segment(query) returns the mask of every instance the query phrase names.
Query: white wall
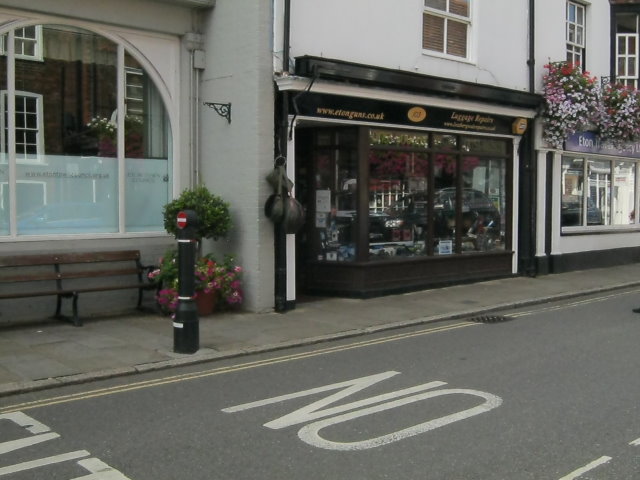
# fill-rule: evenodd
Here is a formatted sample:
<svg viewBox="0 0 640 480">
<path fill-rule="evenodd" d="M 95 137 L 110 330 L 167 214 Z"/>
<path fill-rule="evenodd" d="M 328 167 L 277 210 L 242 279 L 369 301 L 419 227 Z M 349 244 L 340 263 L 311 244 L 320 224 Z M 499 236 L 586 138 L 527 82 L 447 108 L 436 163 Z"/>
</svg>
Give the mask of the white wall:
<svg viewBox="0 0 640 480">
<path fill-rule="evenodd" d="M 528 50 L 528 0 L 475 0 L 473 10 L 473 36 L 471 61 L 444 59 L 423 53 L 422 46 L 422 22 L 423 0 L 322 0 L 296 0 L 291 2 L 291 57 L 310 55 L 443 77 L 520 90 L 528 89 L 528 68 L 526 63 Z M 281 13 L 283 0 L 275 0 L 276 12 Z M 275 51 L 281 51 L 280 38 L 276 37 Z M 282 24 L 276 19 L 276 29 Z"/>
<path fill-rule="evenodd" d="M 548 71 L 543 67 L 550 62 L 566 60 L 566 35 L 565 31 L 566 5 L 565 0 L 536 0 L 536 22 L 537 26 L 536 39 L 536 91 L 541 92 L 543 75 Z M 593 0 L 587 3 L 586 33 L 586 59 L 584 67 L 592 76 L 610 76 L 610 5 L 608 0 Z"/>
<path fill-rule="evenodd" d="M 271 192 L 265 177 L 273 169 L 274 151 L 273 109 L 274 101 L 272 58 L 271 3 L 263 0 L 218 0 L 204 27 L 205 37 L 206 69 L 202 72 L 200 96 L 203 102 L 232 103 L 231 124 L 207 107 L 200 108 L 200 155 L 202 180 L 215 193 L 230 203 L 234 227 L 228 239 L 219 241 L 216 245 L 205 245 L 205 249 L 234 254 L 245 269 L 245 308 L 255 311 L 271 310 L 274 305 L 274 259 L 273 226 L 263 213 L 263 205 Z"/>
</svg>

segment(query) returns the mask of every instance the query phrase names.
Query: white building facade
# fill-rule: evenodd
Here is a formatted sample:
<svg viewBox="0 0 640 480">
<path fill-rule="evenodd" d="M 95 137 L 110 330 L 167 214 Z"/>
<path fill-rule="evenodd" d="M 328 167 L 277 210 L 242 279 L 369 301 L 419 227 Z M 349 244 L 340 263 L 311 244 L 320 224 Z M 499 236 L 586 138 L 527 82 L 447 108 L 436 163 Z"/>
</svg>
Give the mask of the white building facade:
<svg viewBox="0 0 640 480">
<path fill-rule="evenodd" d="M 636 260 L 638 253 L 638 186 L 635 145 L 613 151 L 588 132 L 567 138 L 560 149 L 542 141 L 543 79 L 548 61 L 577 61 L 593 75 L 637 86 L 638 8 L 635 2 L 542 0 L 407 0 L 399 3 L 382 0 L 130 0 L 96 1 L 39 0 L 30 2 L 0 1 L 0 104 L 4 110 L 0 139 L 0 248 L 3 254 L 133 248 L 142 250 L 144 263 L 152 264 L 176 242 L 163 229 L 162 207 L 184 189 L 201 183 L 230 203 L 234 227 L 228 239 L 203 243 L 204 252 L 232 253 L 244 268 L 245 309 L 256 311 L 292 309 L 304 292 L 362 297 L 523 274 L 532 275 Z M 286 233 L 266 217 L 263 208 L 272 190 L 265 178 L 277 162 L 285 163 L 296 197 L 306 208 L 306 224 L 295 233 Z M 99 296 L 87 312 L 106 312 L 133 304 L 124 293 Z M 47 300 L 16 303 L 18 316 L 37 317 L 51 308 Z"/>
<path fill-rule="evenodd" d="M 186 188 L 201 182 L 229 203 L 234 227 L 229 238 L 203 245 L 204 252 L 232 253 L 244 268 L 244 308 L 256 311 L 273 309 L 273 228 L 260 213 L 268 188 L 260 185 L 273 164 L 264 158 L 273 156 L 273 96 L 271 58 L 272 10 L 268 2 L 251 2 L 253 9 L 246 9 L 238 2 L 202 0 L 83 2 L 37 0 L 32 2 L 0 1 L 0 33 L 2 46 L 0 84 L 2 115 L 0 170 L 0 249 L 3 256 L 30 253 L 140 249 L 145 265 L 156 264 L 163 253 L 177 243 L 164 229 L 162 207 Z M 88 295 L 82 302 L 82 315 L 117 312 L 135 305 L 135 291 Z M 8 322 L 51 315 L 55 299 L 44 297 L 35 301 L 4 300 L 1 320 Z M 222 117 L 212 108 L 214 103 L 230 109 Z"/>
</svg>

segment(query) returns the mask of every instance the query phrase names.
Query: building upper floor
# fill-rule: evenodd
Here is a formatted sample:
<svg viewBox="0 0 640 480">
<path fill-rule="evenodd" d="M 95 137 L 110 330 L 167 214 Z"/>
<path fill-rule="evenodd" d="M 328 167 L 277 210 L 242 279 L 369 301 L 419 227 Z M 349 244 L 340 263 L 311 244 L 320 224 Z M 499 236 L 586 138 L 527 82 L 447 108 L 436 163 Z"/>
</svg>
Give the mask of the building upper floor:
<svg viewBox="0 0 640 480">
<path fill-rule="evenodd" d="M 354 0 L 347 2 L 336 0 L 274 0 L 274 68 L 277 73 L 283 70 L 282 55 L 288 33 L 289 57 L 293 63 L 297 57 L 312 56 L 516 90 L 540 93 L 546 65 L 550 62 L 565 61 L 577 63 L 596 77 L 614 78 L 637 87 L 638 75 L 638 37 L 640 33 L 640 2 L 621 0 L 491 0 L 406 0 L 402 2 L 391 2 L 387 0 Z"/>
</svg>

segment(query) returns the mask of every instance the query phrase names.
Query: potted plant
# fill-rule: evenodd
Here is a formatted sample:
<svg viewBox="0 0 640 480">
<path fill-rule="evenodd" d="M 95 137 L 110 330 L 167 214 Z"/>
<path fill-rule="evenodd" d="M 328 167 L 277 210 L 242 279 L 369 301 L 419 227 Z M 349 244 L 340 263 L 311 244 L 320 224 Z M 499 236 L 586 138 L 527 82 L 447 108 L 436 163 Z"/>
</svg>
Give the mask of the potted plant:
<svg viewBox="0 0 640 480">
<path fill-rule="evenodd" d="M 218 262 L 212 254 L 208 254 L 197 259 L 195 266 L 195 298 L 199 315 L 209 315 L 218 305 L 223 308 L 231 308 L 239 306 L 243 301 L 242 284 L 242 267 L 235 264 L 234 258 L 228 254 L 222 262 Z M 177 253 L 176 249 L 169 249 L 160 260 L 160 266 L 156 269 L 149 273 L 149 279 L 158 284 L 158 291 L 156 295 L 157 302 L 162 312 L 173 316 L 178 305 L 178 276 Z"/>
<path fill-rule="evenodd" d="M 205 185 L 199 185 L 191 189 L 187 189 L 182 192 L 179 197 L 165 205 L 163 209 L 164 225 L 167 232 L 176 235 L 177 231 L 176 219 L 178 212 L 189 209 L 195 211 L 198 219 L 198 226 L 196 230 L 196 234 L 198 238 L 211 238 L 215 240 L 226 236 L 230 230 L 232 226 L 231 218 L 229 210 L 229 204 L 216 195 L 212 194 Z"/>
</svg>

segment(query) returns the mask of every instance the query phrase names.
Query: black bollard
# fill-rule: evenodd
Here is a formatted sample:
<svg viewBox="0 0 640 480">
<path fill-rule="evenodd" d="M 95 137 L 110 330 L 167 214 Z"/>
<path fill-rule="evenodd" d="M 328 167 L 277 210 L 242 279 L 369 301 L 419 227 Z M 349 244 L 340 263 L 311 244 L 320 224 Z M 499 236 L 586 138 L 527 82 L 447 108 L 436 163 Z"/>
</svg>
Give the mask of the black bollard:
<svg viewBox="0 0 640 480">
<path fill-rule="evenodd" d="M 197 352 L 199 348 L 199 319 L 194 298 L 195 294 L 195 270 L 197 238 L 196 240 L 197 217 L 193 210 L 185 210 L 178 213 L 177 220 L 178 232 L 177 236 L 178 246 L 178 303 L 173 324 L 174 330 L 174 352 L 189 354 Z"/>
</svg>

